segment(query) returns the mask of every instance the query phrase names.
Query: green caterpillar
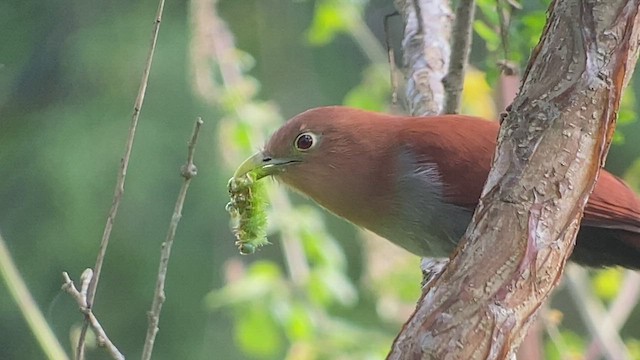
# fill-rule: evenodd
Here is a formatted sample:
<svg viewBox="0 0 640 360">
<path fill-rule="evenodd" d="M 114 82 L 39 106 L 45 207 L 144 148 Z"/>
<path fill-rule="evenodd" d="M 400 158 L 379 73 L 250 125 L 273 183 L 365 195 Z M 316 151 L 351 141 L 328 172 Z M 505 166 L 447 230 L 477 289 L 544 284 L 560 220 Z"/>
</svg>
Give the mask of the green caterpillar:
<svg viewBox="0 0 640 360">
<path fill-rule="evenodd" d="M 235 244 L 238 248 L 241 254 L 246 255 L 253 254 L 257 248 L 269 243 L 266 237 L 266 227 L 267 223 L 266 208 L 267 205 L 266 194 L 263 184 L 256 180 L 257 176 L 253 171 L 240 176 L 231 178 L 228 184 L 228 189 L 230 196 L 230 201 L 225 208 L 231 216 L 232 224 L 232 230 L 237 240 Z"/>
</svg>

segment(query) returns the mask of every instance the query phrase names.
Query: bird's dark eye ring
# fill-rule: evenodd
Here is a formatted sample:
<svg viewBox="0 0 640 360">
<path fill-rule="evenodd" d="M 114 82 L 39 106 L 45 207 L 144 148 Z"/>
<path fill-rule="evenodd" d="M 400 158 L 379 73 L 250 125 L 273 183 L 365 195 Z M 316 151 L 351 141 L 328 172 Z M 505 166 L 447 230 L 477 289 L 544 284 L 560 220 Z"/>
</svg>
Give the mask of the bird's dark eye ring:
<svg viewBox="0 0 640 360">
<path fill-rule="evenodd" d="M 300 151 L 307 151 L 314 147 L 316 144 L 316 136 L 308 131 L 297 136 L 294 143 L 295 148 Z"/>
</svg>

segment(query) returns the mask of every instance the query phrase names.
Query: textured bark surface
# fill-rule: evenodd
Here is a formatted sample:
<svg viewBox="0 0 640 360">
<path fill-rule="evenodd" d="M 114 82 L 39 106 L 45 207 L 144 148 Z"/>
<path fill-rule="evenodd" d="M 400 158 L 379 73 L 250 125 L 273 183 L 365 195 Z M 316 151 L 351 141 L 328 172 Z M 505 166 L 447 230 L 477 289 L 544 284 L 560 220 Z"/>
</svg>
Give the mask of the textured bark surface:
<svg viewBox="0 0 640 360">
<path fill-rule="evenodd" d="M 424 291 L 416 310 L 395 341 L 388 359 L 506 359 L 512 357 L 540 307 L 558 283 L 573 245 L 584 206 L 605 158 L 613 131 L 622 90 L 628 81 L 637 60 L 640 0 L 611 0 L 605 1 L 557 0 L 550 6 L 549 18 L 540 43 L 533 53 L 519 94 L 503 121 L 494 163 L 472 222 L 455 254 L 446 268 Z"/>
<path fill-rule="evenodd" d="M 466 68 L 471 48 L 471 44 L 473 32 L 472 28 L 475 10 L 475 0 L 460 0 L 456 8 L 455 20 L 452 33 L 452 40 L 450 61 L 448 73 L 443 80 L 446 96 L 443 112 L 449 114 L 460 113 L 461 102 Z"/>
<path fill-rule="evenodd" d="M 443 79 L 447 75 L 451 50 L 449 42 L 453 17 L 448 0 L 395 0 L 395 5 L 402 16 L 405 24 L 404 35 L 402 42 L 404 65 L 406 72 L 406 107 L 411 115 L 417 116 L 438 114 L 442 112 L 445 98 Z"/>
</svg>

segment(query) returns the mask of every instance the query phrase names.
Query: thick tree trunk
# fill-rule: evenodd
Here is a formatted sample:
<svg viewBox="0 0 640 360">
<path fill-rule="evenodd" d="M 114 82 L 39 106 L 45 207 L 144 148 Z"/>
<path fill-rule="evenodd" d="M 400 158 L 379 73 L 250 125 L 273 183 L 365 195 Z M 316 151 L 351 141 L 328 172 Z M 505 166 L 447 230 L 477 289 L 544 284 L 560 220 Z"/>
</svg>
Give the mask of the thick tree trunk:
<svg viewBox="0 0 640 360">
<path fill-rule="evenodd" d="M 606 1 L 556 0 L 550 7 L 548 21 L 539 45 L 532 54 L 519 94 L 503 121 L 493 166 L 472 222 L 455 254 L 443 272 L 425 288 L 416 310 L 395 340 L 389 359 L 506 359 L 512 357 L 543 302 L 558 283 L 567 259 L 572 250 L 584 207 L 606 155 L 612 134 L 622 91 L 630 77 L 638 55 L 640 0 L 610 0 Z"/>
</svg>

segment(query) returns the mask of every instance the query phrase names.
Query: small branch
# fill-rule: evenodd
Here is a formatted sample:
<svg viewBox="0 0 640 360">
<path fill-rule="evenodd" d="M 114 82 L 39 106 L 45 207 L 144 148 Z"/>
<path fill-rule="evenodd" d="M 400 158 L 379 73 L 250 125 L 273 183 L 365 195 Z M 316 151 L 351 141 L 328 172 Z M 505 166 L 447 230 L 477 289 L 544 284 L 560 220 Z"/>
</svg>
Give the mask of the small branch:
<svg viewBox="0 0 640 360">
<path fill-rule="evenodd" d="M 513 101 L 517 95 L 518 89 L 520 82 L 520 76 L 514 68 L 503 67 L 501 73 L 499 81 L 498 96 L 498 109 L 503 112 Z"/>
<path fill-rule="evenodd" d="M 63 272 L 64 282 L 61 289 L 71 295 L 73 299 L 74 299 L 90 325 L 98 340 L 99 345 L 104 347 L 106 349 L 113 359 L 124 360 L 125 358 L 111 341 L 95 316 L 88 306 L 87 292 L 86 292 L 93 277 L 93 271 L 90 269 L 86 269 L 81 276 L 81 291 L 77 290 L 73 282 L 70 278 L 67 272 Z"/>
<path fill-rule="evenodd" d="M 149 77 L 152 62 L 155 50 L 165 1 L 160 0 L 154 22 L 153 27 L 151 41 L 138 93 L 135 101 L 129 130 L 125 146 L 125 150 L 118 173 L 112 204 L 108 214 L 95 265 L 93 280 L 89 285 L 87 295 L 87 308 L 92 307 L 109 241 L 110 236 L 120 203 L 124 193 L 124 188 L 126 175 L 140 112 L 143 104 Z M 84 360 L 84 347 L 88 325 L 86 318 L 80 334 L 76 352 L 78 360 Z"/>
<path fill-rule="evenodd" d="M 618 295 L 609 307 L 608 316 L 613 326 L 618 330 L 623 326 L 640 298 L 640 275 L 635 271 L 631 271 L 627 270 L 625 278 L 620 291 Z M 597 339 L 593 339 L 585 355 L 583 360 L 590 360 L 598 358 L 600 354 L 600 347 Z"/>
<path fill-rule="evenodd" d="M 606 312 L 602 304 L 597 301 L 594 294 L 592 294 L 587 284 L 588 280 L 585 270 L 575 266 L 571 266 L 566 269 L 567 278 L 571 295 L 577 308 L 591 335 L 596 338 L 600 348 L 605 356 L 609 359 L 631 359 L 630 355 L 627 350 L 625 345 L 618 334 L 618 329 L 610 317 L 606 316 Z"/>
<path fill-rule="evenodd" d="M 188 154 L 186 163 L 181 170 L 181 174 L 184 180 L 175 205 L 174 210 L 166 237 L 161 249 L 160 263 L 158 273 L 152 306 L 148 314 L 149 323 L 146 338 L 142 355 L 142 360 L 147 360 L 151 358 L 156 335 L 159 330 L 158 326 L 160 314 L 165 298 L 164 288 L 170 255 L 176 232 L 179 223 L 182 216 L 182 211 L 188 189 L 192 178 L 197 175 L 197 169 L 193 161 L 194 157 L 195 149 L 201 127 L 203 123 L 202 118 L 197 118 L 192 135 L 188 145 Z"/>
<path fill-rule="evenodd" d="M 9 293 L 19 308 L 29 327 L 43 351 L 48 359 L 57 360 L 67 360 L 68 357 L 38 307 L 14 262 L 1 234 L 0 236 L 0 275 L 4 280 Z"/>
<path fill-rule="evenodd" d="M 394 16 L 398 15 L 400 14 L 396 11 L 393 13 L 385 16 L 384 19 L 385 46 L 387 51 L 387 59 L 389 66 L 390 77 L 390 81 L 392 92 L 391 98 L 392 105 L 397 105 L 398 99 L 398 79 L 397 75 L 398 71 L 395 60 L 395 55 L 393 47 L 390 40 L 389 19 Z"/>
<path fill-rule="evenodd" d="M 350 17 L 351 21 L 348 32 L 349 34 L 367 57 L 371 63 L 382 63 L 386 60 L 385 51 L 378 40 L 359 13 L 353 11 Z"/>
<path fill-rule="evenodd" d="M 443 81 L 449 67 L 450 49 L 449 43 L 451 24 L 453 17 L 447 0 L 395 0 L 395 5 L 402 16 L 405 24 L 404 35 L 402 42 L 404 66 L 407 72 L 406 96 L 407 106 L 410 114 L 418 116 L 423 115 L 432 115 L 440 113 L 443 108 L 445 95 Z"/>
<path fill-rule="evenodd" d="M 475 0 L 460 0 L 456 10 L 456 18 L 452 34 L 452 46 L 448 73 L 443 80 L 446 97 L 444 108 L 444 113 L 453 114 L 459 112 L 464 82 L 465 70 L 469 55 L 472 38 L 472 24 L 474 19 L 475 5 Z"/>
</svg>

